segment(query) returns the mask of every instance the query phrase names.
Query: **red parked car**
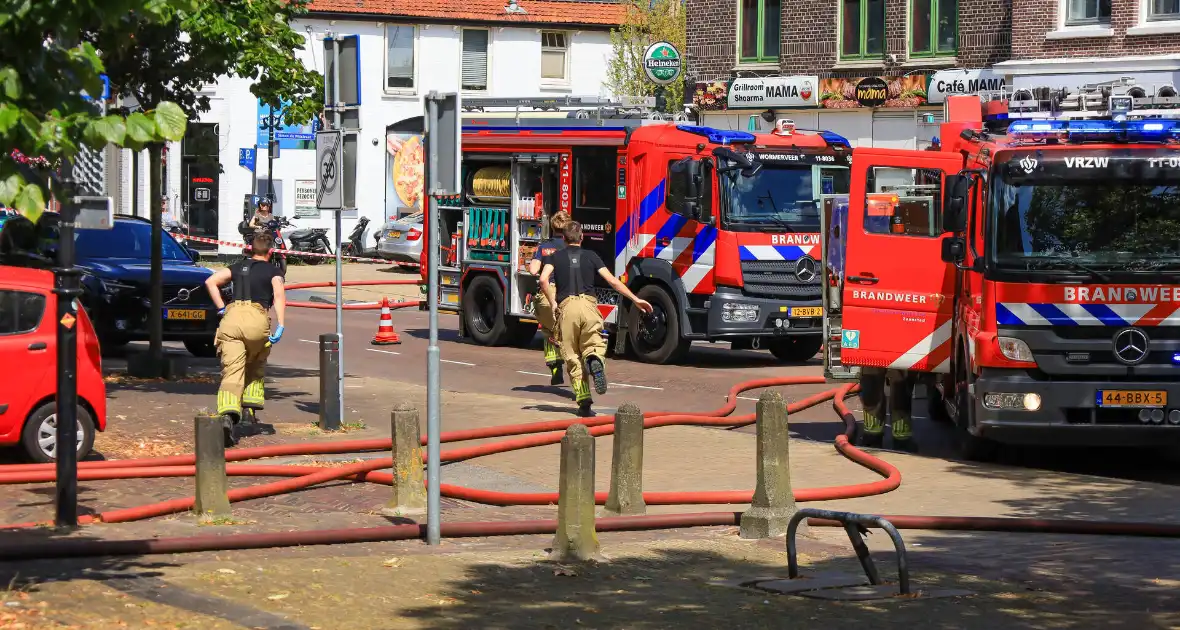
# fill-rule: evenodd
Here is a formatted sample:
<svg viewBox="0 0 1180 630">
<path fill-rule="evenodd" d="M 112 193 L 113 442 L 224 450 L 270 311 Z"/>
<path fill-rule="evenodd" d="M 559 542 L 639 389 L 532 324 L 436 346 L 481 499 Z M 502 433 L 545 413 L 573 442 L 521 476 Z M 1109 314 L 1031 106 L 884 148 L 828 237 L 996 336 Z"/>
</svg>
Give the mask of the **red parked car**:
<svg viewBox="0 0 1180 630">
<path fill-rule="evenodd" d="M 0 266 L 0 365 L 6 366 L 0 379 L 0 446 L 20 446 L 36 462 L 53 462 L 56 456 L 56 297 L 52 291 L 54 282 L 53 274 L 45 270 Z M 80 459 L 89 454 L 93 446 L 96 430 L 106 430 L 106 392 L 102 376 L 99 342 L 89 317 L 79 308 L 76 322 L 78 335 L 77 383 L 78 403 L 78 450 Z"/>
</svg>

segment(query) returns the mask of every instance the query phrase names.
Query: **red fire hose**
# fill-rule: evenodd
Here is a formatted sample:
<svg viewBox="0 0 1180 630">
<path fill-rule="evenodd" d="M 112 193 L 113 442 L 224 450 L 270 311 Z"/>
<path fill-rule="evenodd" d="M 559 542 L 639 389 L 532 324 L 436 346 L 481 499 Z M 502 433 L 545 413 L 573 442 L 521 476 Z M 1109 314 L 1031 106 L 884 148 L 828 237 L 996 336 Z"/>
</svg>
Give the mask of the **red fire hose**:
<svg viewBox="0 0 1180 630">
<path fill-rule="evenodd" d="M 422 537 L 422 525 L 124 541 L 71 539 L 0 545 L 0 559 L 159 553 L 408 539 Z M 1169 524 L 926 516 L 889 516 L 897 528 L 1179 537 L 1180 525 Z M 856 421 L 842 401 L 856 389 L 848 384 L 790 404 L 787 409 L 793 413 L 830 399 L 847 431 L 834 442 L 839 453 L 885 477 L 872 483 L 797 490 L 797 501 L 816 501 L 868 496 L 890 491 L 900 486 L 901 472 L 890 464 L 851 445 L 848 440 Z M 227 465 L 227 473 L 237 476 L 278 476 L 294 478 L 229 491 L 231 502 L 298 490 L 325 482 L 344 479 L 391 484 L 391 473 L 377 471 L 391 466 L 392 459 L 381 458 L 334 468 L 266 465 Z M 560 442 L 564 429 L 577 422 L 588 425 L 593 436 L 612 434 L 613 417 L 601 417 L 588 420 L 558 420 L 448 432 L 439 437 L 444 443 L 520 435 L 527 436 L 442 452 L 442 461 L 455 461 Z M 824 383 L 819 376 L 751 380 L 731 387 L 725 407 L 704 414 L 645 413 L 645 428 L 676 425 L 743 426 L 753 422 L 753 415 L 727 417 L 736 407 L 737 394 L 752 389 L 788 385 Z M 85 462 L 79 465 L 79 479 L 88 480 L 191 476 L 194 472 L 192 455 L 123 461 Z M 388 439 L 281 445 L 229 450 L 228 462 L 268 457 L 387 450 L 392 443 Z M 598 519 L 598 528 L 603 531 L 735 524 L 738 516 L 729 512 L 719 512 Z M 442 523 L 442 535 L 450 537 L 552 533 L 556 525 L 552 520 L 481 523 Z M 557 493 L 504 493 L 444 484 L 440 487 L 445 496 L 494 505 L 543 505 L 557 502 Z M 741 504 L 751 502 L 751 491 L 717 491 L 709 492 L 645 492 L 645 500 L 652 505 Z M 143 519 L 190 509 L 192 497 L 102 513 L 95 520 L 111 523 Z M 0 466 L 0 483 L 28 483 L 53 481 L 53 464 Z M 812 519 L 813 525 L 835 525 Z M 606 500 L 601 492 L 596 501 Z"/>
</svg>

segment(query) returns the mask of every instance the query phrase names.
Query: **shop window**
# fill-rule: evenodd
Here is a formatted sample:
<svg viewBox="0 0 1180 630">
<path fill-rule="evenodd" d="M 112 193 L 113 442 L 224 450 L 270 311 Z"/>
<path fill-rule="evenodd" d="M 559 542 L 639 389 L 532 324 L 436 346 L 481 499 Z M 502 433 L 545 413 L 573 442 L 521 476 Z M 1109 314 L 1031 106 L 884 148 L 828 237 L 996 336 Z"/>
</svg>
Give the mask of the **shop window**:
<svg viewBox="0 0 1180 630">
<path fill-rule="evenodd" d="M 541 31 L 541 79 L 543 83 L 552 84 L 567 84 L 569 80 L 569 44 L 568 33 L 557 31 Z"/>
<path fill-rule="evenodd" d="M 410 25 L 387 25 L 385 29 L 386 48 L 385 71 L 386 76 L 385 89 L 390 92 L 413 93 L 415 88 L 416 62 L 416 26 Z"/>
<path fill-rule="evenodd" d="M 1180 0 L 1145 0 L 1148 4 L 1148 12 L 1147 19 L 1150 21 L 1171 21 L 1180 20 Z"/>
<path fill-rule="evenodd" d="M 1087 25 L 1110 24 L 1112 0 L 1065 0 L 1065 26 L 1080 26 Z"/>
<path fill-rule="evenodd" d="M 489 48 L 490 32 L 486 29 L 463 29 L 462 34 L 462 55 L 461 88 L 465 91 L 484 91 L 488 90 Z"/>
<path fill-rule="evenodd" d="M 951 55 L 956 52 L 957 28 L 957 0 L 910 0 L 910 55 L 916 57 L 938 55 Z"/>
<path fill-rule="evenodd" d="M 840 0 L 840 59 L 864 59 L 883 56 L 885 47 L 885 0 Z"/>
<path fill-rule="evenodd" d="M 864 228 L 868 233 L 904 236 L 938 237 L 942 234 L 941 215 L 942 171 L 935 169 L 915 169 L 891 167 L 873 167 L 869 172 L 865 205 Z"/>
<path fill-rule="evenodd" d="M 739 0 L 740 49 L 739 56 L 742 62 L 778 62 L 780 52 L 782 0 Z"/>
</svg>

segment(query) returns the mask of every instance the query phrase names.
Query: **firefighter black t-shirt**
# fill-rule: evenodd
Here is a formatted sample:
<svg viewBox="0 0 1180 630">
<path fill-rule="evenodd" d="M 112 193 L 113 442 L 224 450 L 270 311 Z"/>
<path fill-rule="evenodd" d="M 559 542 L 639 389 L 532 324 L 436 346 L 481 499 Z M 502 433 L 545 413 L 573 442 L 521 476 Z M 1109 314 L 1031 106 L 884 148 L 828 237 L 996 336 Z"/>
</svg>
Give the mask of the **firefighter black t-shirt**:
<svg viewBox="0 0 1180 630">
<path fill-rule="evenodd" d="M 273 279 L 280 275 L 277 268 L 271 263 L 247 258 L 231 266 L 231 278 L 234 288 L 234 300 L 244 300 L 256 302 L 265 309 L 269 310 L 273 304 L 274 298 Z M 246 277 L 244 271 L 245 267 L 249 267 L 248 282 L 243 281 Z M 248 284 L 249 288 L 248 294 L 242 289 Z"/>
<path fill-rule="evenodd" d="M 579 246 L 570 246 L 554 254 L 550 263 L 555 267 L 550 280 L 556 284 L 557 301 L 558 305 L 567 298 L 575 295 L 584 294 L 593 295 L 596 279 L 599 275 L 599 270 L 607 267 L 595 251 L 585 250 Z"/>
<path fill-rule="evenodd" d="M 566 248 L 566 244 L 563 238 L 552 238 L 541 243 L 534 254 L 534 259 L 540 260 L 543 269 L 545 264 L 552 264 L 552 256 L 558 252 Z"/>
</svg>

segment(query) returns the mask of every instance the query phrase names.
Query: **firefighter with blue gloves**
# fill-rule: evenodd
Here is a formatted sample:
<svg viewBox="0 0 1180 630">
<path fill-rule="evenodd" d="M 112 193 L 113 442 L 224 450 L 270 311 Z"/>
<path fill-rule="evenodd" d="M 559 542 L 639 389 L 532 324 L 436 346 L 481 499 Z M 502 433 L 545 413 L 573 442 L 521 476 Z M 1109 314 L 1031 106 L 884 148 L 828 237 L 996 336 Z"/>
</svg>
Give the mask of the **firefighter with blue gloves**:
<svg viewBox="0 0 1180 630">
<path fill-rule="evenodd" d="M 264 380 L 266 362 L 272 345 L 281 339 L 285 328 L 285 288 L 279 270 L 268 261 L 275 240 L 270 233 L 258 232 L 251 243 L 252 256 L 219 271 L 206 280 L 206 287 L 214 303 L 223 315 L 217 331 L 215 342 L 222 366 L 222 377 L 217 398 L 217 412 L 222 418 L 226 446 L 236 445 L 235 426 L 241 421 L 244 408 L 253 411 L 262 409 L 265 403 Z M 227 306 L 222 298 L 220 287 L 232 281 L 233 301 Z M 272 333 L 268 312 L 273 307 L 279 324 Z"/>
</svg>

